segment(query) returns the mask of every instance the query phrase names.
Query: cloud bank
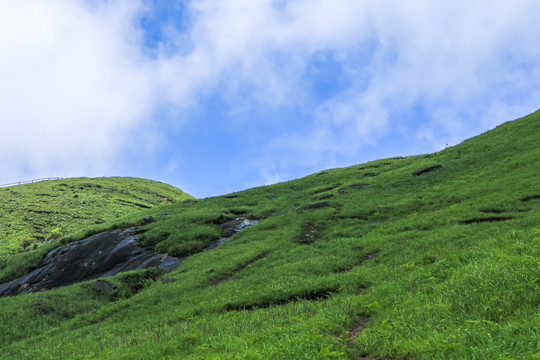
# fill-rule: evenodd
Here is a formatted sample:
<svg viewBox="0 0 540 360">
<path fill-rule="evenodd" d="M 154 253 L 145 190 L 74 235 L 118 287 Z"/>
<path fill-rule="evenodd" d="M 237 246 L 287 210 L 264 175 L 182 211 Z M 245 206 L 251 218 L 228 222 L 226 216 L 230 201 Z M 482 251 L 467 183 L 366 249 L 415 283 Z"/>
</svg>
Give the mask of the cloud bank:
<svg viewBox="0 0 540 360">
<path fill-rule="evenodd" d="M 396 138 L 396 146 L 422 152 L 435 150 L 537 109 L 540 96 L 540 48 L 536 45 L 540 34 L 535 19 L 540 10 L 538 1 L 458 1 L 443 3 L 420 0 L 404 2 L 387 1 L 323 0 L 260 1 L 244 0 L 196 0 L 175 2 L 159 26 L 159 34 L 150 50 L 147 30 L 140 22 L 156 9 L 152 1 L 20 0 L 0 3 L 0 115 L 2 122 L 0 149 L 0 182 L 43 176 L 85 176 L 108 175 L 127 168 L 135 155 L 151 157 L 154 150 L 168 146 L 165 134 L 173 127 L 180 135 L 183 123 L 210 97 L 218 97 L 224 106 L 222 119 L 204 119 L 201 131 L 212 122 L 231 121 L 231 114 L 243 114 L 253 122 L 283 122 L 266 142 L 258 144 L 249 163 L 260 174 L 250 182 L 272 182 L 292 175 L 295 167 L 321 168 L 330 165 L 345 166 L 336 159 L 346 154 L 344 162 L 361 158 L 368 148 L 379 146 L 386 137 Z M 279 119 L 256 118 L 258 113 L 278 109 L 292 116 Z"/>
<path fill-rule="evenodd" d="M 0 165 L 3 180 L 18 179 L 22 176 L 66 176 L 89 174 L 96 175 L 110 170 L 115 164 L 115 158 L 130 138 L 125 135 L 151 115 L 154 104 L 144 61 L 137 46 L 137 33 L 131 24 L 136 8 L 122 3 L 94 7 L 82 2 L 61 0 L 41 1 L 22 0 L 15 2 L 0 2 L 0 117 L 2 121 L 0 152 Z"/>
<path fill-rule="evenodd" d="M 429 121 L 421 125 L 423 137 L 463 137 L 462 131 L 466 126 L 468 134 L 493 126 L 520 108 L 524 111 L 535 110 L 539 94 L 534 85 L 539 79 L 539 48 L 535 44 L 540 31 L 536 30 L 534 15 L 540 8 L 537 1 L 506 1 L 459 1 L 442 4 L 429 1 L 395 2 L 391 1 L 369 2 L 347 1 L 217 1 L 194 1 L 195 24 L 191 31 L 192 53 L 173 60 L 178 67 L 174 73 L 184 69 L 197 74 L 198 81 L 188 81 L 182 84 L 187 90 L 178 94 L 190 93 L 193 84 L 212 86 L 221 81 L 234 91 L 243 86 L 252 86 L 254 102 L 275 106 L 303 106 L 313 108 L 313 137 L 350 134 L 359 145 L 373 141 L 373 134 L 392 125 L 388 122 L 403 121 L 401 114 L 421 106 Z M 332 58 L 342 68 L 339 76 L 348 78 L 349 85 L 322 103 L 314 103 L 306 70 L 320 55 Z M 327 142 L 316 141 L 323 144 L 322 152 L 328 151 Z M 310 151 L 314 150 L 308 143 L 301 144 Z M 344 144 L 334 142 L 338 152 Z M 473 127 L 465 125 L 475 119 Z"/>
</svg>

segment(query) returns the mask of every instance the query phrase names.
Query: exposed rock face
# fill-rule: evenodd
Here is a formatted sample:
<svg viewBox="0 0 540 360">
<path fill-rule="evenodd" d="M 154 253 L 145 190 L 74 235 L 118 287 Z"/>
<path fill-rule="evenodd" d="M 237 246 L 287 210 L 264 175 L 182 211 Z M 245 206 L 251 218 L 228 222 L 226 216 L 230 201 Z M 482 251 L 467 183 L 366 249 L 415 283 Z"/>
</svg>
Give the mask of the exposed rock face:
<svg viewBox="0 0 540 360">
<path fill-rule="evenodd" d="M 233 235 L 237 232 L 247 227 L 257 224 L 259 221 L 255 220 L 251 220 L 241 217 L 234 220 L 229 221 L 223 224 L 219 225 L 220 235 L 220 239 L 216 242 L 212 244 L 204 250 L 206 251 L 214 249 L 222 243 L 227 240 Z"/>
<path fill-rule="evenodd" d="M 26 275 L 0 286 L 0 297 L 12 296 L 46 290 L 79 282 L 117 274 L 124 271 L 157 267 L 170 271 L 176 269 L 184 259 L 180 259 L 163 254 L 158 254 L 151 250 L 136 245 L 137 235 L 133 234 L 133 228 L 117 230 L 106 232 L 56 248 L 47 254 L 39 267 Z M 238 217 L 236 220 L 229 221 L 219 226 L 221 238 L 204 250 L 212 250 L 228 239 L 238 231 L 259 222 Z M 115 291 L 111 284 L 104 281 L 94 283 L 95 291 Z"/>
<path fill-rule="evenodd" d="M 164 254 L 157 254 L 153 251 L 136 245 L 136 236 L 132 234 L 132 228 L 123 230 L 116 230 L 95 235 L 88 238 L 61 246 L 48 253 L 38 268 L 24 276 L 0 286 L 0 297 L 17 295 L 50 289 L 96 278 L 113 275 L 123 271 L 153 267 L 160 267 L 168 270 L 179 264 L 181 260 Z"/>
</svg>

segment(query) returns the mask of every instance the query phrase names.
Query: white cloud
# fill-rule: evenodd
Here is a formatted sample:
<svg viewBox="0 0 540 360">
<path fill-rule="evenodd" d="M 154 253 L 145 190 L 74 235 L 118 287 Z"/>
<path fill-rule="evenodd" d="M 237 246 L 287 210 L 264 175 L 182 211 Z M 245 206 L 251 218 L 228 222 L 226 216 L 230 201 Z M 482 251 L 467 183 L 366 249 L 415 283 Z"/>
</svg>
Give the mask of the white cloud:
<svg viewBox="0 0 540 360">
<path fill-rule="evenodd" d="M 93 7 L 81 1 L 61 0 L 39 1 L 0 1 L 0 117 L 2 121 L 0 148 L 0 172 L 3 181 L 19 180 L 21 176 L 37 176 L 102 174 L 118 164 L 115 160 L 119 150 L 125 146 L 133 127 L 138 125 L 151 114 L 154 103 L 148 81 L 146 65 L 137 48 L 137 33 L 131 22 L 137 8 L 129 2 L 118 2 L 99 7 Z"/>
<path fill-rule="evenodd" d="M 0 149 L 0 181 L 16 179 L 23 174 L 44 175 L 90 175 L 110 172 L 120 165 L 118 158 L 134 140 L 139 128 L 147 144 L 152 114 L 166 102 L 175 107 L 182 119 L 189 118 L 189 108 L 203 96 L 218 89 L 234 105 L 240 98 L 241 108 L 261 106 L 298 108 L 312 116 L 312 123 L 298 132 L 292 124 L 290 132 L 265 145 L 271 157 L 280 150 L 297 155 L 285 161 L 265 161 L 276 164 L 275 168 L 261 167 L 264 179 L 280 178 L 280 167 L 294 167 L 308 160 L 315 164 L 339 153 L 359 153 L 366 144 L 376 144 L 386 132 L 400 127 L 417 131 L 418 139 L 430 142 L 435 150 L 448 142 L 454 142 L 536 109 L 540 95 L 540 48 L 536 45 L 540 35 L 535 16 L 540 12 L 540 2 L 533 0 L 485 0 L 438 2 L 424 0 L 408 1 L 307 0 L 285 1 L 259 0 L 195 0 L 186 2 L 190 14 L 189 25 L 184 33 L 168 25 L 168 36 L 156 58 L 146 57 L 137 20 L 148 5 L 138 1 L 20 0 L 0 2 L 0 111 L 2 122 Z M 331 53 L 349 82 L 340 92 L 318 104 L 308 84 L 306 69 L 315 57 L 325 52 Z M 420 124 L 403 115 L 421 106 L 428 122 Z"/>
<path fill-rule="evenodd" d="M 190 74 L 188 78 L 169 90 L 170 99 L 184 99 L 196 89 L 212 88 L 225 81 L 232 93 L 247 86 L 253 89 L 248 94 L 254 101 L 271 106 L 294 106 L 313 107 L 312 135 L 291 132 L 279 141 L 283 146 L 318 153 L 357 151 L 364 145 L 374 142 L 397 123 L 409 121 L 411 126 L 405 128 L 422 129 L 418 135 L 431 140 L 433 148 L 440 147 L 441 140 L 459 140 L 536 109 L 540 93 L 536 85 L 539 81 L 540 51 L 536 43 L 540 34 L 534 17 L 540 10 L 540 3 L 533 1 L 458 1 L 443 3 L 424 0 L 402 2 L 388 1 L 375 2 L 311 0 L 281 2 L 240 0 L 223 1 L 203 0 L 194 2 L 194 25 L 190 34 L 194 51 L 164 61 L 168 66 L 167 79 L 174 73 Z M 332 51 L 349 77 L 350 87 L 322 104 L 313 104 L 308 90 L 302 87 L 305 67 L 321 51 Z M 420 125 L 400 115 L 422 104 L 429 123 Z M 359 60 L 357 51 L 365 53 L 368 59 Z M 512 93 L 520 93 L 519 98 L 510 99 Z M 362 49 L 371 46 L 372 53 Z M 489 120 L 487 116 L 502 116 Z M 493 107 L 501 109 L 494 113 Z"/>
</svg>

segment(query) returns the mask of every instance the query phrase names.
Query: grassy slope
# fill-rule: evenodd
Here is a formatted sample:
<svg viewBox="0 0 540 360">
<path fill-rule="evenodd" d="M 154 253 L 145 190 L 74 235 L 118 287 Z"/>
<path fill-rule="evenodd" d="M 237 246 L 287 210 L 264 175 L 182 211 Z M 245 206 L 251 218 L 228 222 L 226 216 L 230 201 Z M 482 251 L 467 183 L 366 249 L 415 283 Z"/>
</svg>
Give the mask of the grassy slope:
<svg viewBox="0 0 540 360">
<path fill-rule="evenodd" d="M 19 274 L 13 268 L 27 262 L 31 265 L 38 261 L 44 252 L 57 245 L 61 237 L 88 229 L 94 225 L 104 223 L 134 213 L 138 214 L 141 210 L 193 198 L 180 190 L 164 183 L 144 179 L 121 177 L 110 177 L 108 178 L 75 178 L 47 181 L 4 188 L 0 188 L 0 281 L 9 279 Z M 19 254 L 18 256 L 7 258 L 11 254 Z"/>
<path fill-rule="evenodd" d="M 0 300 L 0 344 L 5 358 L 23 359 L 92 358 L 136 359 L 159 358 L 212 359 L 356 359 L 364 356 L 415 359 L 540 359 L 540 197 L 540 151 L 536 143 L 540 137 L 540 111 L 457 145 L 432 155 L 386 159 L 354 167 L 330 170 L 294 181 L 238 192 L 236 197 L 217 197 L 200 200 L 194 204 L 174 204 L 169 207 L 172 215 L 157 215 L 163 208 L 145 212 L 155 214 L 156 221 L 141 228 L 143 243 L 176 254 L 195 252 L 216 236 L 216 224 L 240 215 L 262 220 L 259 224 L 241 232 L 214 251 L 195 254 L 165 281 L 145 272 L 123 274 L 110 279 L 121 288 L 119 297 L 95 296 L 85 284 Z M 414 178 L 411 173 L 431 164 L 441 164 L 443 168 Z M 327 200 L 327 206 L 311 210 L 308 205 Z M 122 224 L 136 223 L 140 217 L 121 219 Z M 361 190 L 348 187 L 361 184 L 370 184 Z M 115 224 L 102 224 L 102 230 Z M 334 196 L 321 199 L 327 192 Z"/>
</svg>

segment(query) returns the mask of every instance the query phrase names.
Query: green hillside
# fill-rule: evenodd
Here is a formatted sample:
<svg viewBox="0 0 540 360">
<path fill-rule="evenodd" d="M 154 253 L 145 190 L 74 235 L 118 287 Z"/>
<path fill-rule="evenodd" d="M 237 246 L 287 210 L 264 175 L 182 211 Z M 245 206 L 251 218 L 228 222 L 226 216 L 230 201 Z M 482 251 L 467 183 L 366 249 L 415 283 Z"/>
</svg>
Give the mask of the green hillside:
<svg viewBox="0 0 540 360">
<path fill-rule="evenodd" d="M 116 294 L 99 294 L 83 283 L 38 293 L 0 299 L 0 357 L 7 359 L 528 359 L 540 359 L 540 121 L 539 111 L 435 154 L 385 159 L 346 168 L 328 170 L 296 180 L 187 203 L 179 202 L 112 220 L 61 239 L 64 243 L 103 230 L 136 225 L 140 243 L 175 256 L 190 256 L 171 274 L 143 271 L 124 273 L 107 279 L 120 289 Z M 217 226 L 239 216 L 260 221 L 211 251 L 200 251 L 219 237 Z M 28 257 L 44 256 L 42 248 L 17 255 L 22 265 Z M 145 225 L 140 220 L 149 213 L 155 221 Z M 412 175 L 432 165 L 432 171 Z M 18 264 L 8 261 L 14 273 Z M 109 208 L 104 201 L 99 214 Z"/>
<path fill-rule="evenodd" d="M 0 281 L 4 279 L 7 255 L 27 252 L 44 247 L 41 252 L 55 245 L 55 241 L 66 235 L 121 217 L 160 205 L 165 205 L 194 198 L 176 188 L 164 183 L 144 179 L 121 177 L 110 177 L 108 178 L 74 178 L 46 181 L 0 188 Z"/>
</svg>

